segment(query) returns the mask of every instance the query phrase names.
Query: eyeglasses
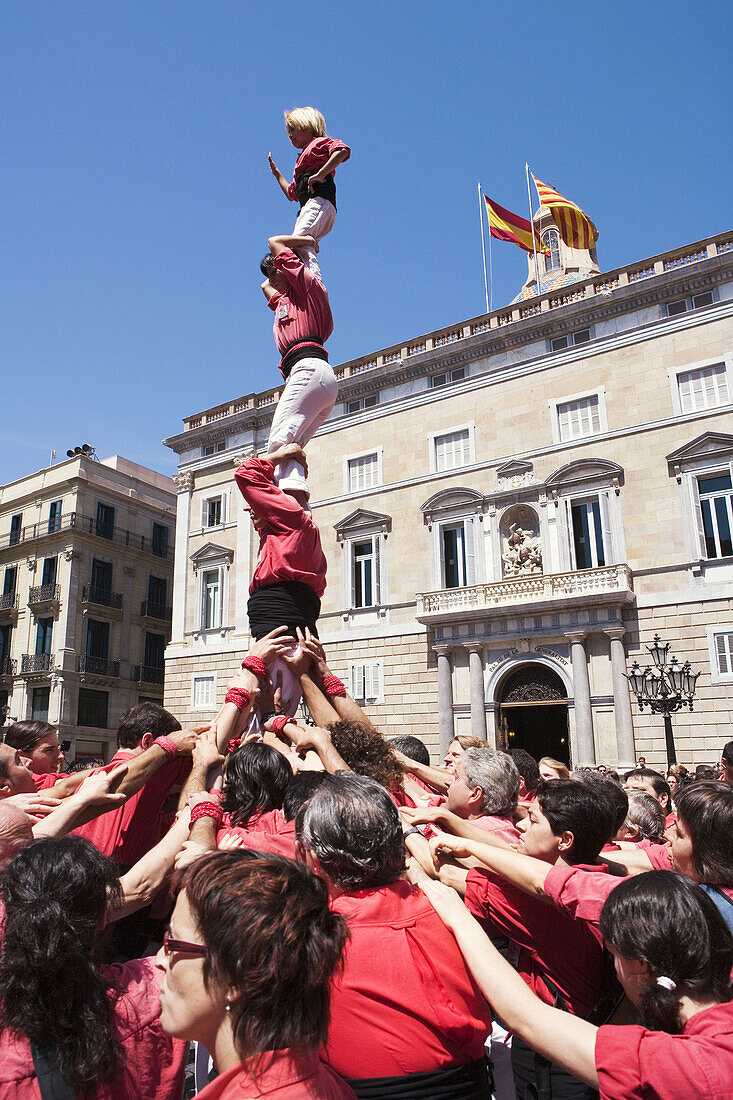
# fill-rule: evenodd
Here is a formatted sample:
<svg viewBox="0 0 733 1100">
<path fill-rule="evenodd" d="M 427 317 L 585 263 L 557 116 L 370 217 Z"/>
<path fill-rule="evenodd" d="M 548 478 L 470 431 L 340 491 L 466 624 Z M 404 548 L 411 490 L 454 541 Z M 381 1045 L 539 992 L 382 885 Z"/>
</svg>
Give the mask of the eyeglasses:
<svg viewBox="0 0 733 1100">
<path fill-rule="evenodd" d="M 166 957 L 170 956 L 171 952 L 175 952 L 179 954 L 204 957 L 208 955 L 208 949 L 202 945 L 192 943 L 171 938 L 169 932 L 165 931 L 163 938 L 163 949 Z"/>
</svg>

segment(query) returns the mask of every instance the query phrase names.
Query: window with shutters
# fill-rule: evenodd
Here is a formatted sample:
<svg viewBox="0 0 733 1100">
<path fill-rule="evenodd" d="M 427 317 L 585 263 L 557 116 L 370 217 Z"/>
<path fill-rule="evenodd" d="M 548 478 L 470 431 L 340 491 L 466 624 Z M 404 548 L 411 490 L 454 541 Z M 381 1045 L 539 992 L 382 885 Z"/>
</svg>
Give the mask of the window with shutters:
<svg viewBox="0 0 733 1100">
<path fill-rule="evenodd" d="M 720 360 L 700 362 L 681 368 L 673 368 L 668 371 L 674 412 L 678 415 L 690 414 L 720 407 L 729 404 L 732 399 L 730 376 L 733 357 L 727 357 Z"/>
<path fill-rule="evenodd" d="M 431 458 L 431 472 L 441 472 L 461 468 L 475 463 L 474 440 L 474 428 L 472 424 L 458 427 L 448 432 L 430 435 Z"/>
<path fill-rule="evenodd" d="M 357 609 L 376 606 L 379 602 L 379 536 L 371 536 L 366 539 L 352 541 L 350 545 L 351 553 L 352 607 Z"/>
<path fill-rule="evenodd" d="M 358 493 L 382 484 L 381 467 L 381 450 L 358 455 L 347 457 L 345 461 L 346 465 L 345 474 L 345 492 L 350 493 Z"/>
<path fill-rule="evenodd" d="M 474 556 L 474 541 L 473 518 L 469 517 L 460 521 L 441 524 L 439 530 L 440 552 L 441 587 L 447 589 L 464 587 L 475 583 Z"/>
<path fill-rule="evenodd" d="M 598 496 L 587 500 L 573 501 L 571 505 L 573 545 L 575 560 L 575 568 L 579 570 L 597 568 L 608 564 L 603 530 L 601 502 Z"/>
<path fill-rule="evenodd" d="M 387 585 L 386 552 L 388 535 L 391 528 L 391 518 L 387 515 L 359 508 L 334 525 L 338 544 L 341 548 L 343 607 L 344 621 L 348 621 L 351 613 L 371 610 L 376 617 L 384 613 L 384 606 L 388 598 Z"/>
<path fill-rule="evenodd" d="M 203 529 L 209 529 L 221 526 L 225 521 L 225 498 L 222 493 L 202 499 L 201 525 Z"/>
<path fill-rule="evenodd" d="M 194 710 L 210 710 L 214 708 L 216 700 L 216 677 L 214 673 L 210 675 L 195 675 L 192 677 L 191 692 L 191 708 Z"/>
<path fill-rule="evenodd" d="M 355 662 L 350 664 L 349 673 L 350 693 L 356 702 L 360 704 L 373 704 L 383 701 L 383 664 L 382 660 L 366 662 Z"/>
<path fill-rule="evenodd" d="M 730 468 L 720 472 L 697 477 L 697 488 L 702 520 L 705 555 L 709 559 L 733 556 L 733 544 L 731 536 L 733 529 L 733 490 Z"/>
<path fill-rule="evenodd" d="M 222 605 L 221 598 L 223 581 L 221 567 L 211 570 L 207 570 L 202 573 L 201 592 L 201 630 L 218 629 L 221 625 L 221 611 Z"/>
<path fill-rule="evenodd" d="M 600 390 L 570 395 L 562 399 L 549 401 L 553 443 L 569 442 L 599 434 L 608 430 L 605 403 L 605 388 L 601 386 Z"/>
<path fill-rule="evenodd" d="M 546 573 L 567 572 L 602 568 L 623 563 L 627 560 L 623 510 L 624 470 L 611 460 L 598 458 L 584 458 L 567 463 L 548 476 L 545 483 L 548 491 L 557 502 L 554 513 L 557 526 L 557 549 L 553 548 L 546 538 L 543 543 L 543 568 Z"/>
<path fill-rule="evenodd" d="M 708 626 L 706 632 L 709 651 L 711 682 L 716 683 L 733 683 L 733 625 L 723 626 L 722 625 Z"/>
</svg>

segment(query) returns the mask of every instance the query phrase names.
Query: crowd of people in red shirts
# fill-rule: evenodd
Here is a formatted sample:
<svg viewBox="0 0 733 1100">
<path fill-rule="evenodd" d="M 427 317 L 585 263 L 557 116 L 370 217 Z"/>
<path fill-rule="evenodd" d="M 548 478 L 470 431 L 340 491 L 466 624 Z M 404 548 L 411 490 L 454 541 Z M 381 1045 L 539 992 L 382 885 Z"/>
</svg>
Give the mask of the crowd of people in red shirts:
<svg viewBox="0 0 733 1100">
<path fill-rule="evenodd" d="M 0 892 L 3 916 L 0 955 L 0 1100 L 70 1097 L 119 1098 L 330 1098 L 631 1097 L 729 1097 L 733 1092 L 733 783 L 733 741 L 723 748 L 723 774 L 670 786 L 661 774 L 641 764 L 621 779 L 602 767 L 553 777 L 525 752 L 502 753 L 470 738 L 455 738 L 444 767 L 435 767 L 420 738 L 384 739 L 328 666 L 322 645 L 310 632 L 287 659 L 315 725 L 273 711 L 272 666 L 292 648 L 293 639 L 277 628 L 254 644 L 211 727 L 183 730 L 172 714 L 151 702 L 131 708 L 119 724 L 117 753 L 105 767 L 63 772 L 57 732 L 43 722 L 18 722 L 6 729 L 0 752 Z"/>
</svg>

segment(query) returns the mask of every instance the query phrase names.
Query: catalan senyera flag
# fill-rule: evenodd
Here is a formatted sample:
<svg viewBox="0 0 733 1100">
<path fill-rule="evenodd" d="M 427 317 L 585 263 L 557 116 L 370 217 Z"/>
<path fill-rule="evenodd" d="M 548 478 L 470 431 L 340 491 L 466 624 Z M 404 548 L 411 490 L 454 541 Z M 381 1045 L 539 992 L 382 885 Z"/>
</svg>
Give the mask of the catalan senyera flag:
<svg viewBox="0 0 733 1100">
<path fill-rule="evenodd" d="M 533 253 L 533 231 L 529 221 L 507 210 L 483 194 L 484 201 L 487 207 L 491 236 L 500 240 L 514 243 L 529 253 Z M 535 229 L 534 234 L 534 243 L 539 254 L 548 252 Z"/>
<path fill-rule="evenodd" d="M 532 174 L 541 204 L 549 209 L 562 239 L 570 247 L 586 250 L 593 248 L 598 238 L 598 232 L 594 224 L 578 206 L 538 179 Z"/>
</svg>

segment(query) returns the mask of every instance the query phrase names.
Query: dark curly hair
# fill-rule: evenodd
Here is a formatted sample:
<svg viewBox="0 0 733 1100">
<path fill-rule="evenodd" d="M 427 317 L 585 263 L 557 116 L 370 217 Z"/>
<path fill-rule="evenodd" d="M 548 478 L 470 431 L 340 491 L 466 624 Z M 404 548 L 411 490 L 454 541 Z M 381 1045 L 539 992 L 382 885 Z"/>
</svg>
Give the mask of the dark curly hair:
<svg viewBox="0 0 733 1100">
<path fill-rule="evenodd" d="M 270 746 L 255 742 L 248 742 L 236 750 L 227 760 L 224 778 L 222 808 L 232 816 L 232 824 L 244 827 L 254 818 L 274 809 L 280 809 L 292 777 L 291 769 L 281 754 Z"/>
<path fill-rule="evenodd" d="M 348 720 L 341 720 L 330 724 L 327 728 L 336 750 L 353 772 L 374 779 L 389 791 L 394 786 L 402 790 L 403 784 L 404 772 L 392 748 L 377 731 Z"/>
<path fill-rule="evenodd" d="M 118 902 L 121 892 L 114 864 L 89 842 L 77 836 L 36 840 L 20 851 L 0 876 L 0 894 L 5 907 L 3 950 L 0 959 L 0 1018 L 2 1026 L 38 1045 L 51 1050 L 61 1074 L 76 1091 L 86 1093 L 111 1080 L 123 1069 L 124 1053 L 113 1029 L 115 984 L 104 978 L 92 958 L 91 947 L 109 902 Z"/>
</svg>

